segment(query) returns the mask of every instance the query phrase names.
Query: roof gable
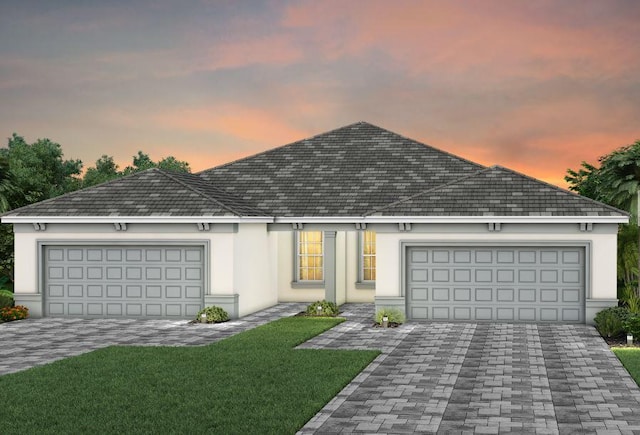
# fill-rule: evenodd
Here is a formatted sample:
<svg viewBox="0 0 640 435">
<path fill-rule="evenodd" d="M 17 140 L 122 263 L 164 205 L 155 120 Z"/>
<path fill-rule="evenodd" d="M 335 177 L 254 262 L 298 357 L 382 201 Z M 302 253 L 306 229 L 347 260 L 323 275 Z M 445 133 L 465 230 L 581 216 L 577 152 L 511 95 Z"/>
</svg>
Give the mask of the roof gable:
<svg viewBox="0 0 640 435">
<path fill-rule="evenodd" d="M 367 214 L 369 216 L 615 216 L 625 217 L 625 213 L 615 208 L 499 166 L 492 166 L 474 174 L 441 186 L 421 192 L 411 197 L 380 208 Z"/>
<path fill-rule="evenodd" d="M 201 177 L 216 186 L 236 194 L 255 206 L 280 216 L 357 216 L 400 199 L 407 198 L 421 191 L 441 185 L 475 172 L 483 166 L 428 146 L 365 122 L 360 122 L 201 172 Z"/>
</svg>

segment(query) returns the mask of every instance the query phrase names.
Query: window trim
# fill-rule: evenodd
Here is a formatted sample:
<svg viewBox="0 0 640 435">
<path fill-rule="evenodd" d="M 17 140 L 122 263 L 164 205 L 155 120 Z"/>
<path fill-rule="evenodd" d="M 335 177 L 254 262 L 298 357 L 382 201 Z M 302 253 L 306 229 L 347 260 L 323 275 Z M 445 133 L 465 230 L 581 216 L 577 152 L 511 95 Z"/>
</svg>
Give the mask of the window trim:
<svg viewBox="0 0 640 435">
<path fill-rule="evenodd" d="M 367 230 L 358 231 L 358 279 L 356 283 L 356 288 L 369 289 L 374 289 L 375 287 L 376 280 L 364 280 L 364 245 L 365 239 L 364 235 L 365 231 L 369 231 L 373 233 L 376 238 L 376 253 L 373 254 L 374 257 L 377 256 L 377 236 L 375 231 Z M 377 270 L 377 262 L 376 264 L 376 272 Z"/>
<path fill-rule="evenodd" d="M 294 256 L 294 265 L 292 287 L 295 288 L 315 288 L 324 287 L 325 267 L 325 238 L 324 231 L 313 230 L 308 232 L 319 232 L 321 235 L 321 246 L 322 252 L 321 256 L 322 260 L 322 272 L 323 280 L 300 280 L 300 255 L 299 251 L 300 243 L 300 233 L 306 230 L 298 230 L 294 232 L 294 248 L 293 252 Z"/>
</svg>

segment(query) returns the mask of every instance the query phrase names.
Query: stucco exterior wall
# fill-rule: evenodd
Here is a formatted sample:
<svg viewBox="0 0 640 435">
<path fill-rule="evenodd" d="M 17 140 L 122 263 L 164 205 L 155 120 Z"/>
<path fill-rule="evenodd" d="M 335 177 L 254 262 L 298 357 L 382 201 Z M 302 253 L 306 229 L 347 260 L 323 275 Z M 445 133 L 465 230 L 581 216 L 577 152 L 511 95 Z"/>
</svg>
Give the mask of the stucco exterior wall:
<svg viewBox="0 0 640 435">
<path fill-rule="evenodd" d="M 351 231 L 337 231 L 336 238 L 336 294 L 338 304 L 349 302 L 374 302 L 375 290 L 370 288 L 364 289 L 357 288 L 358 272 L 359 239 L 357 230 Z M 294 233 L 290 231 L 274 231 L 270 234 L 276 235 L 278 248 L 278 299 L 282 302 L 311 302 L 326 298 L 323 285 L 294 284 L 294 258 L 295 252 Z"/>
<path fill-rule="evenodd" d="M 581 232 L 577 224 L 559 224 L 523 225 L 515 224 L 503 225 L 500 232 L 488 232 L 485 225 L 442 225 L 439 232 L 419 228 L 409 232 L 377 232 L 377 264 L 389 267 L 377 267 L 376 298 L 389 301 L 393 304 L 401 303 L 398 298 L 404 298 L 404 290 L 402 286 L 402 242 L 416 242 L 435 243 L 444 245 L 448 243 L 477 244 L 493 244 L 508 243 L 513 244 L 524 243 L 542 246 L 555 244 L 572 243 L 585 246 L 587 251 L 586 274 L 587 323 L 591 323 L 594 312 L 590 309 L 590 305 L 601 307 L 615 304 L 617 296 L 617 224 L 596 224 L 591 232 Z"/>
<path fill-rule="evenodd" d="M 196 226 L 191 224 L 129 224 L 126 231 L 115 231 L 112 224 L 97 224 L 75 225 L 55 224 L 47 225 L 46 231 L 35 231 L 31 225 L 14 225 L 15 237 L 15 288 L 16 300 L 31 304 L 30 310 L 34 318 L 42 314 L 42 300 L 39 271 L 39 248 L 40 244 L 72 243 L 76 242 L 105 244 L 114 243 L 178 243 L 182 241 L 209 245 L 206 268 L 208 273 L 205 283 L 205 305 L 218 304 L 234 315 L 242 316 L 277 303 L 277 293 L 271 279 L 269 256 L 269 239 L 265 224 L 222 225 L 209 231 L 198 231 Z"/>
</svg>

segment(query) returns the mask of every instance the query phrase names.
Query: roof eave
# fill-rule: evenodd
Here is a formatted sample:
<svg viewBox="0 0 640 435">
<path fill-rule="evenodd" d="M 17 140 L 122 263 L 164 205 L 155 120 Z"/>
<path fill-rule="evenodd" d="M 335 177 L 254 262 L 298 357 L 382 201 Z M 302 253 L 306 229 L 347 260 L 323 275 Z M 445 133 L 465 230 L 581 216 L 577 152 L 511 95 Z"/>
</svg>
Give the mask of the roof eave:
<svg viewBox="0 0 640 435">
<path fill-rule="evenodd" d="M 273 223 L 275 218 L 268 216 L 244 216 L 240 217 L 236 216 L 4 216 L 0 218 L 1 223 L 16 224 L 26 223 L 65 224 L 69 224 L 124 223 L 130 224 L 139 223 L 145 224 L 186 223 L 208 223 L 212 224 L 219 223 Z"/>
<path fill-rule="evenodd" d="M 281 217 L 275 218 L 275 223 L 372 223 L 483 223 L 617 223 L 629 223 L 629 216 L 546 216 L 542 215 L 522 216 L 500 216 L 488 215 L 486 216 L 371 216 L 361 217 L 357 216 L 349 217 Z"/>
</svg>

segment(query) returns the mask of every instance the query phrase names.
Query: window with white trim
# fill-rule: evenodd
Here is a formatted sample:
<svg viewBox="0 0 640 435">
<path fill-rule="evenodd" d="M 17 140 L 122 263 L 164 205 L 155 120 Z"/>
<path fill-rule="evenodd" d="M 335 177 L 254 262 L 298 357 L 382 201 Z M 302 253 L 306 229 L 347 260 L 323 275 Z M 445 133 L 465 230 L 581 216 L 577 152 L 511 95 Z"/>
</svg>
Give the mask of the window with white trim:
<svg viewBox="0 0 640 435">
<path fill-rule="evenodd" d="M 376 281 L 376 233 L 373 231 L 366 230 L 361 233 L 361 272 L 360 270 L 361 281 L 366 282 Z"/>
<path fill-rule="evenodd" d="M 299 231 L 297 234 L 297 281 L 323 281 L 323 231 Z"/>
</svg>

